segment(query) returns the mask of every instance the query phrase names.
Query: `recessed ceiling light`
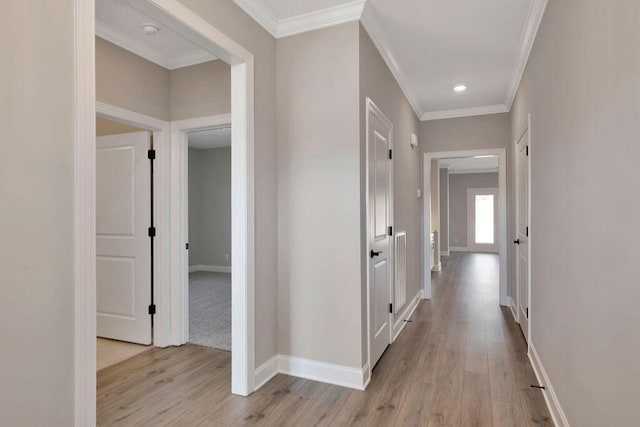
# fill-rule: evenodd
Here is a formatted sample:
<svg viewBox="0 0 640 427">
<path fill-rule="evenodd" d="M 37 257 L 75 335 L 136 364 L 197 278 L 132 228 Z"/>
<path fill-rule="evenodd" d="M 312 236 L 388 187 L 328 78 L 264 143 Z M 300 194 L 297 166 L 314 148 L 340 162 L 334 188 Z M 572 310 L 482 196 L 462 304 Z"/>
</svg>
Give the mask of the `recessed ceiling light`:
<svg viewBox="0 0 640 427">
<path fill-rule="evenodd" d="M 148 35 L 154 35 L 159 31 L 159 27 L 153 24 L 144 24 L 143 27 L 142 26 L 144 32 Z"/>
<path fill-rule="evenodd" d="M 492 158 L 496 156 L 493 155 L 481 155 L 477 156 L 472 157 L 478 159 L 487 158 Z"/>
<path fill-rule="evenodd" d="M 454 87 L 454 91 L 457 92 L 462 92 L 466 91 L 467 87 L 466 85 L 458 85 Z"/>
</svg>

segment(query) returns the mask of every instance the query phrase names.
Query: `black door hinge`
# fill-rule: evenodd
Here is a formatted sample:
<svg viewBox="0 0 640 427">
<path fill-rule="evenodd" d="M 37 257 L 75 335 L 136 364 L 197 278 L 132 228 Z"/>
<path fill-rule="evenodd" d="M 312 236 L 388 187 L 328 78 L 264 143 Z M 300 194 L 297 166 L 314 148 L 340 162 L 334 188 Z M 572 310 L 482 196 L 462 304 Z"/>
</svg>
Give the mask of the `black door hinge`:
<svg viewBox="0 0 640 427">
<path fill-rule="evenodd" d="M 390 149 L 389 148 L 388 157 L 390 160 L 393 159 L 392 150 Z"/>
<path fill-rule="evenodd" d="M 391 302 L 389 305 L 389 313 L 393 313 L 393 305 Z"/>
<path fill-rule="evenodd" d="M 529 237 L 529 228 L 527 225 L 526 230 L 526 237 Z"/>
<path fill-rule="evenodd" d="M 155 160 L 156 158 L 156 151 L 153 149 L 149 149 L 148 152 L 148 159 L 151 160 Z"/>
<path fill-rule="evenodd" d="M 155 237 L 156 235 L 156 228 L 152 226 L 153 227 L 149 227 L 148 232 L 149 237 Z"/>
<path fill-rule="evenodd" d="M 391 226 L 389 226 L 387 232 L 388 232 L 388 236 L 393 236 L 393 227 Z"/>
<path fill-rule="evenodd" d="M 524 148 L 526 148 L 526 156 L 529 156 L 529 147 L 528 145 Z"/>
<path fill-rule="evenodd" d="M 154 304 L 150 304 L 148 308 L 148 314 L 151 315 L 155 315 L 156 313 L 156 305 Z"/>
<path fill-rule="evenodd" d="M 529 309 L 527 306 L 526 311 L 526 318 L 529 319 Z"/>
<path fill-rule="evenodd" d="M 189 243 L 186 243 L 185 245 L 185 249 L 188 250 L 189 248 Z"/>
</svg>

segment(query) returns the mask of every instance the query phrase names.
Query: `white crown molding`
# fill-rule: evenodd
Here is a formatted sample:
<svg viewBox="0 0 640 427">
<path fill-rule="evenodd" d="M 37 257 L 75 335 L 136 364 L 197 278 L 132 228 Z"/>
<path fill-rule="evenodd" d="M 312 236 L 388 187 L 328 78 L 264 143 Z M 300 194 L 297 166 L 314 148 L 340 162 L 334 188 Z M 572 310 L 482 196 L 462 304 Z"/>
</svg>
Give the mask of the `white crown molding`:
<svg viewBox="0 0 640 427">
<path fill-rule="evenodd" d="M 289 18 L 279 20 L 260 0 L 233 0 L 236 4 L 259 24 L 276 39 L 345 23 L 359 20 L 362 14 L 365 4 L 365 0 L 357 0 L 344 4 Z"/>
<path fill-rule="evenodd" d="M 510 112 L 509 108 L 503 104 L 493 105 L 459 109 L 427 112 L 422 115 L 421 120 L 424 121 L 445 119 L 466 117 Z"/>
<path fill-rule="evenodd" d="M 278 28 L 278 37 L 285 37 L 305 32 L 319 29 L 359 20 L 362 16 L 365 4 L 365 0 L 358 0 L 349 3 L 286 19 L 279 21 Z"/>
<path fill-rule="evenodd" d="M 523 76 L 540 26 L 549 0 L 533 0 L 530 7 L 526 26 L 522 36 L 517 62 L 505 104 L 510 111 L 521 82 Z"/>
<path fill-rule="evenodd" d="M 110 42 L 134 54 L 150 61 L 160 66 L 169 70 L 173 70 L 210 61 L 218 59 L 203 49 L 193 50 L 175 58 L 168 57 L 151 48 L 132 37 L 125 35 L 108 25 L 100 21 L 96 20 L 95 27 L 95 32 L 97 36 Z"/>
<path fill-rule="evenodd" d="M 259 0 L 233 0 L 236 5 L 238 6 L 275 38 L 278 38 L 279 25 L 279 21 L 265 5 Z"/>
<path fill-rule="evenodd" d="M 518 89 L 541 22 L 547 5 L 548 0 L 534 0 L 530 8 L 526 27 L 523 34 L 515 70 L 508 92 L 506 102 L 502 104 L 450 110 L 432 111 L 424 112 L 408 80 L 395 59 L 379 20 L 371 6 L 365 7 L 365 0 L 358 0 L 342 5 L 290 18 L 279 20 L 274 15 L 260 0 L 233 0 L 238 6 L 250 16 L 276 39 L 318 29 L 353 21 L 359 19 L 392 73 L 405 96 L 420 120 L 424 121 L 475 116 L 509 112 Z"/>
<path fill-rule="evenodd" d="M 361 19 L 362 24 L 390 70 L 418 118 L 422 119 L 424 113 L 420 105 L 411 88 L 409 81 L 400 68 L 395 60 L 391 49 L 387 41 L 388 40 L 377 17 L 373 8 L 370 6 L 364 8 Z"/>
</svg>

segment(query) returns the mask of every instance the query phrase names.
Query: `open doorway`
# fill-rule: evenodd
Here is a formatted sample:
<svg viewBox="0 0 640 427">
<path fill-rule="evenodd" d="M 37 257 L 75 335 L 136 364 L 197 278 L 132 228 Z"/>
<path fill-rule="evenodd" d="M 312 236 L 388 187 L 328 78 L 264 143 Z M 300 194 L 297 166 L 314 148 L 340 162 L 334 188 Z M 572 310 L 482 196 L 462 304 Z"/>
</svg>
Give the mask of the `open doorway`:
<svg viewBox="0 0 640 427">
<path fill-rule="evenodd" d="M 111 366 L 147 350 L 153 344 L 152 318 L 149 313 L 152 297 L 153 267 L 153 245 L 151 234 L 153 212 L 152 199 L 152 168 L 149 154 L 153 149 L 152 130 L 96 116 L 96 253 L 97 371 Z"/>
<path fill-rule="evenodd" d="M 229 124 L 218 128 L 199 130 L 187 133 L 188 149 L 187 161 L 188 165 L 188 255 L 189 261 L 188 284 L 189 342 L 194 344 L 226 351 L 232 351 L 231 340 L 231 291 L 232 287 L 231 266 L 231 128 Z"/>
<path fill-rule="evenodd" d="M 489 295 L 493 295 L 500 305 L 508 306 L 507 286 L 506 201 L 506 154 L 504 149 L 437 153 L 426 153 L 424 160 L 424 187 L 425 191 L 424 208 L 425 239 L 424 252 L 424 291 L 427 298 L 431 296 L 432 275 L 448 275 L 448 265 L 459 265 L 461 260 L 473 268 L 480 268 Z"/>
<path fill-rule="evenodd" d="M 144 16 L 144 22 L 129 27 L 133 31 L 154 32 L 154 27 L 163 29 L 164 34 L 177 34 L 228 65 L 231 83 L 230 109 L 233 115 L 232 150 L 232 185 L 234 189 L 232 203 L 232 250 L 234 282 L 233 289 L 233 347 L 230 388 L 233 393 L 248 396 L 254 389 L 255 360 L 254 321 L 254 201 L 253 162 L 254 126 L 253 87 L 254 76 L 253 55 L 223 33 L 177 2 L 150 0 L 132 0 L 125 2 L 77 2 L 74 23 L 75 34 L 74 67 L 76 82 L 74 156 L 74 224 L 75 228 L 74 263 L 76 267 L 74 308 L 75 316 L 75 403 L 77 424 L 92 425 L 96 424 L 96 337 L 97 333 L 96 292 L 96 148 L 95 114 L 101 109 L 108 109 L 107 117 L 122 113 L 120 108 L 96 102 L 96 89 L 95 36 L 101 23 L 96 21 L 96 11 L 100 5 L 118 4 L 132 7 Z M 178 165 L 180 154 L 172 145 L 169 136 L 170 114 L 162 121 L 136 112 L 145 104 L 138 102 L 126 111 L 124 123 L 134 123 L 136 118 L 152 119 L 156 157 L 154 207 L 157 232 L 154 271 L 156 312 L 154 316 L 153 343 L 159 347 L 180 345 L 179 316 L 181 301 L 179 290 L 181 258 L 185 251 L 180 224 L 183 220 L 178 201 L 184 196 L 176 184 L 181 181 L 182 166 Z M 114 14 L 117 19 L 131 19 L 135 14 Z M 122 70 L 116 66 L 109 74 L 118 78 Z M 150 81 L 149 76 L 137 80 L 141 85 Z M 146 104 L 155 108 L 162 103 Z M 138 92 L 131 91 L 126 94 L 136 96 Z M 173 45 L 160 43 L 161 48 Z"/>
</svg>

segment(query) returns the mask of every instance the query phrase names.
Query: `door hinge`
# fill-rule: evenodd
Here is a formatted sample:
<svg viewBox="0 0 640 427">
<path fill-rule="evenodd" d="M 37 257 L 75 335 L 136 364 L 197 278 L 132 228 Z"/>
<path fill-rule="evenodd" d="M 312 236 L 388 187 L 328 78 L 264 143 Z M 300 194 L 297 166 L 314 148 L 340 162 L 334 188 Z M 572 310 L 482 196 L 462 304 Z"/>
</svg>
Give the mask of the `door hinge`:
<svg viewBox="0 0 640 427">
<path fill-rule="evenodd" d="M 388 156 L 388 157 L 390 160 L 393 159 L 392 149 L 389 149 Z"/>
<path fill-rule="evenodd" d="M 185 245 L 185 249 L 188 250 L 189 250 L 189 243 L 186 243 Z"/>
<path fill-rule="evenodd" d="M 388 236 L 393 236 L 393 227 L 391 226 L 389 226 L 387 232 L 388 230 Z"/>
<path fill-rule="evenodd" d="M 529 228 L 527 225 L 525 232 L 526 230 L 526 237 L 529 237 Z"/>
<path fill-rule="evenodd" d="M 151 315 L 155 315 L 156 313 L 156 305 L 154 304 L 150 304 L 148 308 L 148 314 Z"/>
<path fill-rule="evenodd" d="M 393 313 L 393 304 L 391 303 L 389 303 L 389 313 Z"/>
<path fill-rule="evenodd" d="M 153 227 L 149 227 L 148 232 L 149 237 L 155 237 L 156 235 L 156 228 L 152 226 Z"/>
<path fill-rule="evenodd" d="M 529 319 L 529 309 L 527 306 L 526 311 L 526 318 Z"/>
<path fill-rule="evenodd" d="M 526 149 L 526 156 L 529 156 L 529 147 L 527 144 Z"/>
<path fill-rule="evenodd" d="M 156 158 L 156 151 L 153 149 L 149 149 L 148 152 L 148 159 L 151 160 L 155 160 Z"/>
</svg>

